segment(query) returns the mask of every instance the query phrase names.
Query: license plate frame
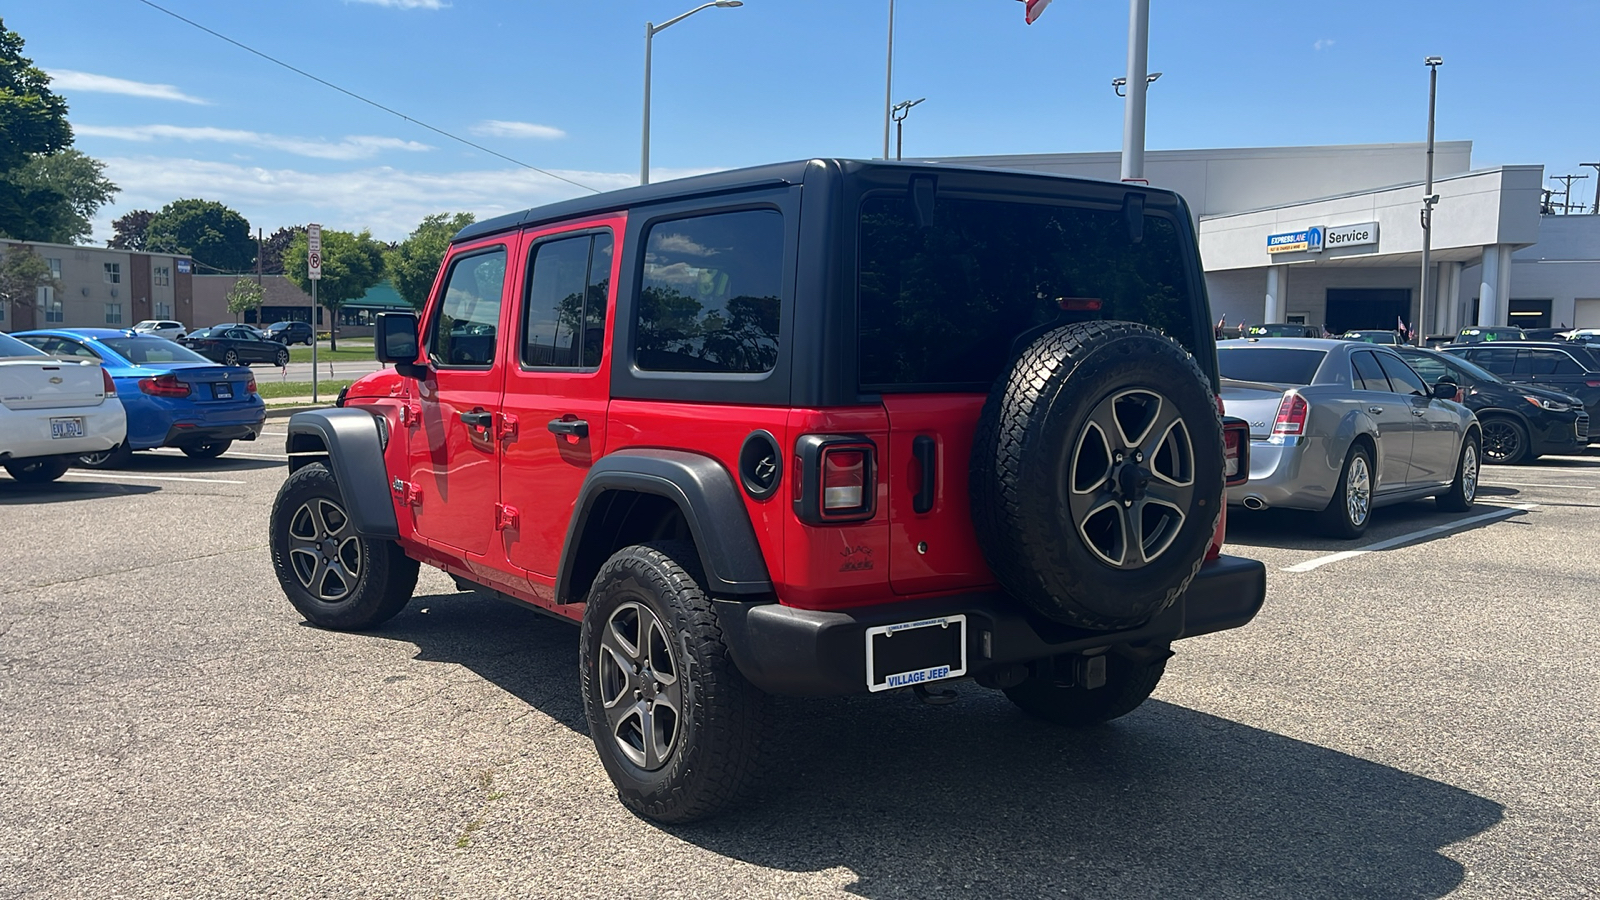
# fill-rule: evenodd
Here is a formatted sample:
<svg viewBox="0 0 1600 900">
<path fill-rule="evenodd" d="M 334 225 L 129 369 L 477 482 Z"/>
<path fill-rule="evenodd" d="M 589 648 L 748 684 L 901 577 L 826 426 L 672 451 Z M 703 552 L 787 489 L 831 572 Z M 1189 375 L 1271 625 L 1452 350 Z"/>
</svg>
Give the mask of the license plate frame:
<svg viewBox="0 0 1600 900">
<path fill-rule="evenodd" d="M 867 628 L 864 639 L 867 687 L 871 693 L 963 677 L 968 670 L 967 647 L 967 617 L 962 613 Z M 897 665 L 887 643 L 902 635 L 916 642 L 910 655 L 934 663 L 906 668 L 903 663 Z M 879 669 L 896 669 L 900 671 L 885 671 L 880 676 Z M 927 633 L 926 629 L 940 629 Z"/>
<path fill-rule="evenodd" d="M 215 399 L 222 400 L 230 400 L 234 398 L 233 388 L 231 382 L 212 383 L 213 392 Z"/>
<path fill-rule="evenodd" d="M 85 421 L 83 416 L 77 417 L 50 417 L 51 439 L 80 438 L 86 435 Z"/>
</svg>

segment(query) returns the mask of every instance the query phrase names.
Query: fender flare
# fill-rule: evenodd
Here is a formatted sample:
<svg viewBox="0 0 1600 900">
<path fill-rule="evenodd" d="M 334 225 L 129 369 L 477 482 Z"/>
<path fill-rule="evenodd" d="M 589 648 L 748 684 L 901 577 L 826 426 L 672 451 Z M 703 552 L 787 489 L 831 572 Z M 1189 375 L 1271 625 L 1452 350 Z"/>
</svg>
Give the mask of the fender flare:
<svg viewBox="0 0 1600 900">
<path fill-rule="evenodd" d="M 400 536 L 384 462 L 385 437 L 375 416 L 363 409 L 335 408 L 300 412 L 290 416 L 287 441 L 290 474 L 325 454 L 328 466 L 339 486 L 355 529 L 361 536 L 393 540 Z"/>
<path fill-rule="evenodd" d="M 720 462 L 708 456 L 681 451 L 658 449 L 626 449 L 606 455 L 592 467 L 574 504 L 555 586 L 557 603 L 575 602 L 588 590 L 588 584 L 572 584 L 585 538 L 604 537 L 590 534 L 591 514 L 602 497 L 611 492 L 639 493 L 663 497 L 674 503 L 683 514 L 699 552 L 709 594 L 721 596 L 770 595 L 774 589 L 742 496 L 731 474 Z"/>
</svg>

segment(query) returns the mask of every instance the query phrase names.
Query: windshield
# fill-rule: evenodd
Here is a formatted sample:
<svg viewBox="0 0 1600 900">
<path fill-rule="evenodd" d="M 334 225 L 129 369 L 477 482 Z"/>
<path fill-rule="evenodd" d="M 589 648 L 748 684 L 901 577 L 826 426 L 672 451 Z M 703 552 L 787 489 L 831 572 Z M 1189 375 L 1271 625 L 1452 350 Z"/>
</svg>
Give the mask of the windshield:
<svg viewBox="0 0 1600 900">
<path fill-rule="evenodd" d="M 1228 347 L 1224 345 L 1218 347 L 1219 370 L 1223 378 L 1232 380 L 1281 384 L 1309 385 L 1326 355 L 1326 350 L 1268 347 Z"/>
<path fill-rule="evenodd" d="M 1382 331 L 1375 332 L 1348 332 L 1343 335 L 1344 339 L 1363 342 L 1386 344 L 1397 344 L 1398 340 L 1394 332 Z"/>
<path fill-rule="evenodd" d="M 1306 325 L 1298 324 L 1278 324 L 1253 325 L 1248 328 L 1246 333 L 1253 337 L 1314 337 L 1311 327 Z"/>
<path fill-rule="evenodd" d="M 182 346 L 162 338 L 104 338 L 100 342 L 136 366 L 171 363 L 200 363 L 211 364 L 210 360 Z"/>
<path fill-rule="evenodd" d="M 44 352 L 4 333 L 0 333 L 0 357 L 11 357 L 48 356 Z"/>
</svg>

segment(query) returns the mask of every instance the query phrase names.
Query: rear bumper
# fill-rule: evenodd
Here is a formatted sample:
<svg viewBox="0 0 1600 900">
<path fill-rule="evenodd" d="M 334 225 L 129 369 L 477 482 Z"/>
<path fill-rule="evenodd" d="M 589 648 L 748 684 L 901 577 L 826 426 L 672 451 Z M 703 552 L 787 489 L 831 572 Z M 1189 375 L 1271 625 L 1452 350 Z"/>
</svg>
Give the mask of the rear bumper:
<svg viewBox="0 0 1600 900">
<path fill-rule="evenodd" d="M 211 442 L 229 440 L 240 440 L 253 441 L 258 435 L 262 426 L 261 421 L 253 424 L 227 425 L 173 425 L 159 446 L 178 447 L 191 446 Z"/>
<path fill-rule="evenodd" d="M 1247 483 L 1227 488 L 1227 502 L 1234 506 L 1273 507 L 1312 510 L 1325 508 L 1332 497 L 1339 477 L 1343 454 L 1330 454 L 1327 439 L 1305 436 L 1282 438 L 1275 441 L 1253 440 L 1250 444 L 1250 471 Z"/>
<path fill-rule="evenodd" d="M 115 398 L 94 406 L 53 409 L 34 409 L 12 410 L 0 408 L 0 458 L 7 461 L 50 456 L 72 456 L 109 450 L 124 442 L 127 428 L 126 416 L 122 404 Z M 75 438 L 52 438 L 51 418 L 83 418 L 84 436 Z"/>
<path fill-rule="evenodd" d="M 817 697 L 868 692 L 866 668 L 866 630 L 875 626 L 958 614 L 967 616 L 968 675 L 977 676 L 1001 667 L 1122 644 L 1170 641 L 1246 625 L 1257 614 L 1265 599 L 1265 567 L 1256 560 L 1224 556 L 1202 567 L 1187 591 L 1174 605 L 1143 627 L 1123 632 L 1089 632 L 1049 622 L 1028 614 L 1012 598 L 996 593 L 956 595 L 923 601 L 905 601 L 841 611 L 802 610 L 773 603 L 750 604 L 733 600 L 715 600 L 720 625 L 734 661 L 746 678 L 767 693 Z"/>
</svg>

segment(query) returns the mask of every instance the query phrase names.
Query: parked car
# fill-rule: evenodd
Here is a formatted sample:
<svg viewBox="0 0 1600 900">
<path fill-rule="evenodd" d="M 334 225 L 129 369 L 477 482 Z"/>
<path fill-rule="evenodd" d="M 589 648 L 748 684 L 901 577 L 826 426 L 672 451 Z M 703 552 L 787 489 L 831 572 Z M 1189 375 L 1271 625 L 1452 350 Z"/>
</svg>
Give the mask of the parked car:
<svg viewBox="0 0 1600 900">
<path fill-rule="evenodd" d="M 256 363 L 268 363 L 282 367 L 287 365 L 290 357 L 287 346 L 281 342 L 264 340 L 255 329 L 245 325 L 218 326 L 190 334 L 181 344 L 207 358 L 225 365 L 250 365 Z"/>
<path fill-rule="evenodd" d="M 1320 338 L 1327 337 L 1321 326 L 1295 323 L 1267 323 L 1269 324 L 1250 325 L 1243 329 L 1243 337 L 1297 337 Z"/>
<path fill-rule="evenodd" d="M 1444 511 L 1467 511 L 1475 501 L 1481 441 L 1479 425 L 1471 410 L 1453 401 L 1458 386 L 1452 383 L 1430 386 L 1389 347 L 1341 340 L 1269 339 L 1225 341 L 1217 346 L 1223 399 L 1229 413 L 1249 421 L 1251 439 L 1249 484 L 1228 490 L 1228 503 L 1254 509 L 1277 507 L 1314 511 L 1320 529 L 1330 536 L 1353 539 L 1365 532 L 1375 507 L 1432 496 Z"/>
<path fill-rule="evenodd" d="M 1339 338 L 1346 340 L 1387 345 L 1403 345 L 1407 341 L 1395 330 L 1357 330 L 1344 332 Z"/>
<path fill-rule="evenodd" d="M 109 451 L 125 443 L 127 419 L 110 374 L 93 359 L 58 359 L 12 336 L 0 332 L 0 463 L 17 482 L 44 483 L 61 478 L 79 453 Z"/>
<path fill-rule="evenodd" d="M 1521 328 L 1513 326 L 1470 326 L 1459 330 L 1455 339 L 1455 344 L 1471 344 L 1485 342 L 1508 341 L 1519 341 L 1527 339 Z"/>
<path fill-rule="evenodd" d="M 1218 421 L 1210 317 L 1191 212 L 1178 194 L 1143 186 L 961 166 L 820 159 L 705 175 L 584 198 L 479 222 L 454 236 L 425 310 L 378 315 L 376 351 L 395 367 L 356 381 L 339 409 L 298 413 L 287 423 L 291 473 L 275 500 L 268 529 L 274 569 L 289 602 L 314 626 L 364 631 L 398 613 L 411 598 L 421 560 L 453 574 L 460 585 L 581 622 L 579 683 L 590 736 L 623 804 L 643 817 L 671 823 L 701 819 L 728 807 L 755 781 L 771 692 L 809 697 L 911 690 L 940 701 L 944 680 L 974 678 L 1037 717 L 1071 727 L 1101 722 L 1135 710 L 1157 684 L 1174 640 L 1248 623 L 1266 596 L 1262 564 L 1221 554 L 1226 469 L 1248 442 Z"/>
<path fill-rule="evenodd" d="M 314 333 L 310 323 L 299 321 L 282 321 L 271 324 L 266 330 L 267 339 L 276 341 L 289 345 L 300 343 L 311 346 L 314 340 Z"/>
<path fill-rule="evenodd" d="M 173 340 L 180 340 L 187 336 L 187 331 L 183 323 L 173 320 L 153 320 L 144 320 L 134 325 L 132 330 L 139 333 L 148 334 Z"/>
<path fill-rule="evenodd" d="M 1523 338 L 1527 340 L 1541 341 L 1562 340 L 1569 339 L 1572 329 L 1563 327 L 1555 328 L 1535 328 L 1523 329 Z"/>
<path fill-rule="evenodd" d="M 235 440 L 254 441 L 264 425 L 265 407 L 247 366 L 220 366 L 178 344 L 157 337 L 98 327 L 25 331 L 15 337 L 55 356 L 98 360 L 113 379 L 127 412 L 127 440 L 118 448 L 80 455 L 78 464 L 95 468 L 115 468 L 124 465 L 133 451 L 175 446 L 191 458 L 208 459 L 222 455 Z"/>
<path fill-rule="evenodd" d="M 1579 398 L 1592 422 L 1600 413 L 1600 352 L 1580 344 L 1569 342 L 1533 342 L 1519 341 L 1513 346 L 1476 344 L 1467 346 L 1453 345 L 1443 348 L 1444 352 L 1462 357 L 1510 382 L 1535 385 Z"/>
<path fill-rule="evenodd" d="M 1506 464 L 1528 463 L 1545 454 L 1582 454 L 1589 440 L 1590 419 L 1581 400 L 1568 394 L 1526 384 L 1513 384 L 1459 356 L 1411 347 L 1394 348 L 1428 382 L 1453 381 L 1463 389 L 1462 402 L 1478 416 L 1482 433 L 1482 455 L 1485 463 Z"/>
</svg>

